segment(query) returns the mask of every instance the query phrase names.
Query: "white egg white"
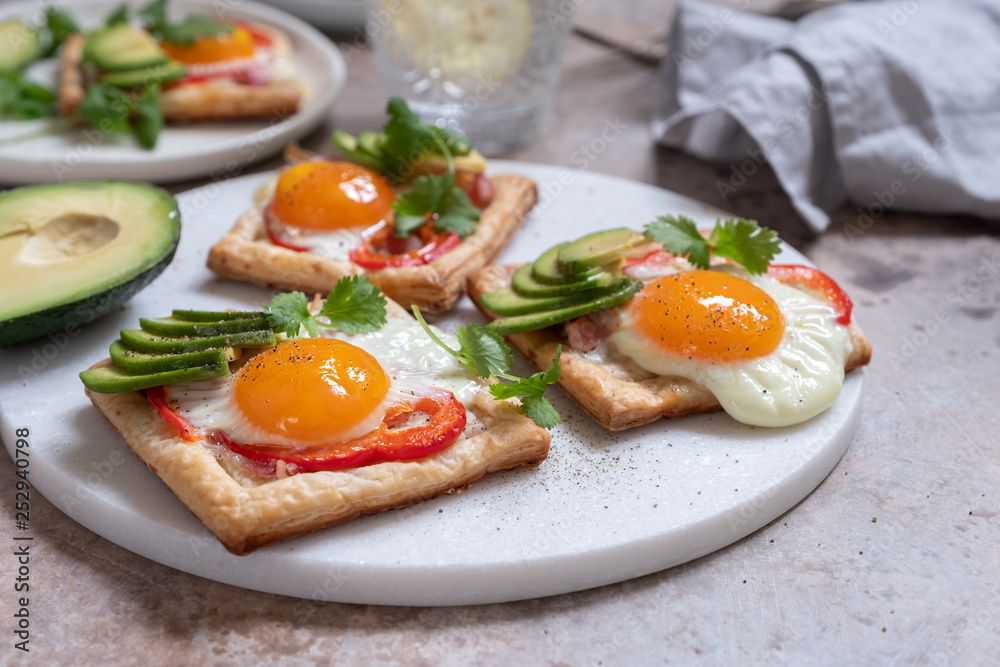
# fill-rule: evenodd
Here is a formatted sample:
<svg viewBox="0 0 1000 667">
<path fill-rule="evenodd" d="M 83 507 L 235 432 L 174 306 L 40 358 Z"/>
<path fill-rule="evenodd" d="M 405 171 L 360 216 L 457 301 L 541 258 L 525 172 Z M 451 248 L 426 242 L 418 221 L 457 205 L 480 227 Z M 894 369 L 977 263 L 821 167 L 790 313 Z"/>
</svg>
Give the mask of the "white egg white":
<svg viewBox="0 0 1000 667">
<path fill-rule="evenodd" d="M 335 259 L 348 260 L 350 252 L 360 246 L 365 234 L 375 230 L 371 227 L 357 227 L 343 228 L 330 231 L 314 231 L 286 225 L 274 216 L 270 228 L 271 232 L 280 240 L 285 243 L 302 247 L 312 254 Z M 263 214 L 267 216 L 274 215 L 266 209 Z"/>
<path fill-rule="evenodd" d="M 607 348 L 630 359 L 641 368 L 657 375 L 681 377 L 694 381 L 710 390 L 728 414 L 738 421 L 755 426 L 780 427 L 804 422 L 828 408 L 839 395 L 844 377 L 844 363 L 852 348 L 846 327 L 836 322 L 837 314 L 832 306 L 799 290 L 763 276 L 751 276 L 732 267 L 719 268 L 743 277 L 764 291 L 775 301 L 785 320 L 785 330 L 777 348 L 767 355 L 756 359 L 725 363 L 686 358 L 665 351 L 636 331 L 627 306 L 620 307 L 615 330 L 606 341 Z"/>
<path fill-rule="evenodd" d="M 468 372 L 450 355 L 431 340 L 415 321 L 393 317 L 378 331 L 366 334 L 349 335 L 330 329 L 322 330 L 324 336 L 348 342 L 370 353 L 377 359 L 390 380 L 390 388 L 384 400 L 355 427 L 343 432 L 332 422 L 330 443 L 350 440 L 361 436 L 378 426 L 390 406 L 450 390 L 462 404 L 470 405 L 483 382 Z M 234 373 L 227 377 L 194 382 L 174 383 L 165 387 L 171 407 L 201 432 L 221 431 L 234 441 L 245 444 L 274 445 L 297 449 L 307 448 L 312 444 L 276 436 L 255 426 L 245 418 L 236 402 L 233 388 L 236 377 Z M 457 343 L 445 334 L 435 331 L 448 344 L 457 349 Z"/>
</svg>

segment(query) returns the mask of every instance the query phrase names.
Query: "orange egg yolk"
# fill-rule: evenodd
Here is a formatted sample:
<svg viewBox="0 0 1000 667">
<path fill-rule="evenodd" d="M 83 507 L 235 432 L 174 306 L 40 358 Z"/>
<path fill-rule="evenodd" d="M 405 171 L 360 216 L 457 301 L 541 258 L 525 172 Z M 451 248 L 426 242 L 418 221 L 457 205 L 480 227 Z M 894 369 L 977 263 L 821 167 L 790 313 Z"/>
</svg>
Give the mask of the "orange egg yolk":
<svg viewBox="0 0 1000 667">
<path fill-rule="evenodd" d="M 250 423 L 268 433 L 311 444 L 335 443 L 347 439 L 339 434 L 349 431 L 365 419 L 383 402 L 389 387 L 389 379 L 377 360 L 369 353 L 346 342 L 322 338 L 311 338 L 285 342 L 258 355 L 242 367 L 235 380 L 235 400 L 242 413 Z"/>
<path fill-rule="evenodd" d="M 395 190 L 381 175 L 369 169 L 347 162 L 324 162 L 304 162 L 285 170 L 278 179 L 272 205 L 273 213 L 283 224 L 309 230 L 331 230 L 355 227 L 368 227 L 388 218 L 391 213 L 391 205 L 395 200 Z"/>
<path fill-rule="evenodd" d="M 170 58 L 186 65 L 217 63 L 230 60 L 248 58 L 253 57 L 255 48 L 253 38 L 250 32 L 241 27 L 235 27 L 232 32 L 214 37 L 201 37 L 192 44 L 188 45 L 181 45 L 165 42 L 160 45 Z"/>
<path fill-rule="evenodd" d="M 680 357 L 723 363 L 758 358 L 772 352 L 780 342 L 784 331 L 784 319 L 776 303 L 766 292 L 744 279 L 719 271 L 698 270 L 679 273 L 664 277 L 646 285 L 629 306 L 637 331 L 661 350 Z"/>
</svg>

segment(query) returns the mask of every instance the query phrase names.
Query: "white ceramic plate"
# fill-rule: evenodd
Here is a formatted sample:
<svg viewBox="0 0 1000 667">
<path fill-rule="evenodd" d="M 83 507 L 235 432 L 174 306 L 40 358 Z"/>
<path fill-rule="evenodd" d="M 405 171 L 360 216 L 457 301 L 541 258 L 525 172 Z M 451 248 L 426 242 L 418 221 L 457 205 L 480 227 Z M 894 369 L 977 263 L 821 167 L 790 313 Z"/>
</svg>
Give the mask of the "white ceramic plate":
<svg viewBox="0 0 1000 667">
<path fill-rule="evenodd" d="M 602 430 L 557 391 L 550 391 L 565 422 L 554 430 L 550 458 L 536 469 L 499 472 L 478 481 L 466 492 L 367 517 L 238 557 L 230 555 L 135 456 L 86 399 L 76 374 L 104 356 L 120 328 L 136 326 L 137 317 L 169 313 L 172 308 L 259 307 L 271 294 L 257 287 L 216 278 L 204 265 L 208 249 L 230 226 L 266 175 L 253 175 L 181 194 L 183 236 L 174 263 L 124 309 L 96 322 L 74 338 L 56 336 L 0 351 L 0 435 L 11 450 L 17 428 L 30 429 L 30 479 L 34 487 L 72 518 L 115 543 L 161 563 L 208 578 L 248 588 L 307 598 L 376 604 L 445 605 L 498 602 L 558 594 L 625 580 L 680 564 L 733 543 L 782 514 L 811 492 L 838 462 L 853 435 L 859 414 L 863 375 L 851 372 L 835 405 L 808 423 L 784 429 L 749 428 L 718 412 L 616 433 Z M 538 181 L 544 199 L 500 260 L 528 261 L 546 246 L 596 229 L 622 225 L 638 227 L 665 212 L 687 214 L 707 226 L 723 213 L 668 191 L 605 176 L 550 167 L 496 161 L 491 169 L 526 174 Z M 450 331 L 466 321 L 483 321 L 468 299 L 437 322 Z M 804 261 L 796 251 L 785 249 L 784 260 Z"/>
<path fill-rule="evenodd" d="M 153 151 L 141 148 L 130 135 L 106 135 L 94 129 L 72 129 L 46 135 L 0 148 L 0 183 L 23 184 L 97 178 L 119 178 L 160 182 L 180 181 L 210 175 L 220 180 L 240 173 L 251 164 L 280 152 L 288 143 L 310 132 L 328 113 L 346 79 L 346 65 L 337 47 L 326 37 L 306 23 L 279 10 L 246 0 L 220 2 L 216 0 L 169 0 L 169 12 L 178 18 L 193 13 L 260 23 L 284 30 L 292 39 L 296 64 L 308 90 L 299 112 L 285 119 L 267 119 L 238 122 L 218 122 L 166 127 Z M 85 29 L 100 23 L 120 2 L 116 0 L 87 0 L 68 3 L 65 7 Z M 33 1 L 0 5 L 0 21 L 16 15 L 30 21 L 38 20 L 40 3 Z M 0 121 L 0 139 L 20 135 L 42 126 L 45 121 L 22 122 Z M 35 79 L 56 81 L 56 64 L 53 59 L 39 64 L 30 74 Z M 130 0 L 131 7 L 144 6 L 148 0 Z"/>
</svg>

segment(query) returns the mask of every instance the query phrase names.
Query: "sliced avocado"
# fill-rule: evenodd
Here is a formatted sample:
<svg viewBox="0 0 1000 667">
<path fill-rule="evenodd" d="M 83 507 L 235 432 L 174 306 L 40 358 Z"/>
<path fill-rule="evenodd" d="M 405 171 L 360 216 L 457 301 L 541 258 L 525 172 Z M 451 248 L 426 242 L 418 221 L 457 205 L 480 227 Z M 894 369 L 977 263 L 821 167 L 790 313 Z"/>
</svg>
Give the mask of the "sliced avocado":
<svg viewBox="0 0 1000 667">
<path fill-rule="evenodd" d="M 110 357 L 114 366 L 127 373 L 134 374 L 148 374 L 222 363 L 228 361 L 229 357 L 227 349 L 212 348 L 195 352 L 172 354 L 151 354 L 135 351 L 123 344 L 119 339 L 110 345 Z"/>
<path fill-rule="evenodd" d="M 40 57 L 42 52 L 38 30 L 29 24 L 19 19 L 13 18 L 0 23 L 0 72 L 12 72 L 20 70 L 27 65 Z"/>
<path fill-rule="evenodd" d="M 532 265 L 532 276 L 539 282 L 547 284 L 557 284 L 574 283 L 596 275 L 604 271 L 603 267 L 586 267 L 576 273 L 566 271 L 558 261 L 558 255 L 567 244 L 563 243 L 553 247 L 544 252 Z"/>
<path fill-rule="evenodd" d="M 630 282 L 628 285 L 615 292 L 593 300 L 563 308 L 516 316 L 500 317 L 489 324 L 488 328 L 493 330 L 502 335 L 507 335 L 537 330 L 576 318 L 591 312 L 616 306 L 632 298 L 644 285 L 640 282 Z"/>
<path fill-rule="evenodd" d="M 198 338 L 182 338 L 158 336 L 141 330 L 123 329 L 120 334 L 123 344 L 137 351 L 155 354 L 166 354 L 191 352 L 213 348 L 238 347 L 273 347 L 276 343 L 274 332 L 270 330 L 241 332 L 221 336 Z"/>
<path fill-rule="evenodd" d="M 175 382 L 193 381 L 229 375 L 229 363 L 221 362 L 213 364 L 149 374 L 131 374 L 113 366 L 104 366 L 83 371 L 79 375 L 85 386 L 92 391 L 99 393 L 119 393 L 140 390 Z"/>
<path fill-rule="evenodd" d="M 365 131 L 360 133 L 357 139 L 357 148 L 371 155 L 376 158 L 380 158 L 383 153 L 381 146 L 381 133 L 369 131 Z"/>
<path fill-rule="evenodd" d="M 150 34 L 143 30 L 127 24 L 117 24 L 94 31 L 88 36 L 83 51 L 83 60 L 94 64 L 101 70 L 115 72 L 141 69 L 166 64 L 169 59 Z"/>
<path fill-rule="evenodd" d="M 629 228 L 615 228 L 592 233 L 561 246 L 557 254 L 558 264 L 566 274 L 577 274 L 605 266 L 623 259 L 636 244 L 649 240 L 642 234 Z"/>
<path fill-rule="evenodd" d="M 332 135 L 332 142 L 342 153 L 353 161 L 380 172 L 384 172 L 386 169 L 385 161 L 381 153 L 374 155 L 362 149 L 359 144 L 359 139 L 342 130 L 335 130 Z"/>
<path fill-rule="evenodd" d="M 579 303 L 591 301 L 621 289 L 631 282 L 628 278 L 622 278 L 616 281 L 592 288 L 573 290 L 553 296 L 539 297 L 524 296 L 509 288 L 481 295 L 480 300 L 485 307 L 497 315 L 506 316 L 521 315 L 559 309 Z"/>
<path fill-rule="evenodd" d="M 431 174 L 444 173 L 448 168 L 447 158 L 442 155 L 420 155 L 413 163 L 414 174 Z M 487 164 L 486 158 L 474 148 L 465 155 L 453 155 L 453 161 L 456 170 L 466 171 L 481 173 L 485 171 Z"/>
<path fill-rule="evenodd" d="M 613 283 L 617 280 L 611 272 L 602 272 L 576 282 L 556 284 L 547 284 L 537 281 L 533 276 L 533 268 L 531 264 L 526 264 L 517 269 L 512 277 L 512 286 L 515 291 L 523 296 L 536 298 L 556 296 L 568 293 L 575 290 L 592 289 L 606 286 Z"/>
<path fill-rule="evenodd" d="M 112 181 L 83 181 L 70 183 L 24 187 L 0 193 L 0 284 L 4 287 L 0 307 L 0 346 L 6 346 L 57 331 L 74 331 L 117 307 L 147 285 L 169 265 L 177 246 L 180 232 L 179 212 L 175 200 L 163 190 L 146 184 Z"/>
<path fill-rule="evenodd" d="M 146 332 L 162 336 L 175 337 L 211 337 L 242 332 L 263 330 L 268 328 L 266 316 L 261 313 L 252 318 L 227 320 L 219 322 L 185 322 L 169 318 L 140 318 L 140 327 Z"/>
<path fill-rule="evenodd" d="M 110 72 L 100 77 L 101 82 L 121 88 L 130 88 L 174 81 L 183 77 L 187 74 L 187 69 L 179 63 L 171 61 L 166 63 L 132 70 Z"/>
<path fill-rule="evenodd" d="M 172 312 L 172 317 L 176 320 L 187 322 L 218 322 L 229 320 L 255 318 L 264 315 L 259 311 L 202 311 L 175 309 Z"/>
</svg>

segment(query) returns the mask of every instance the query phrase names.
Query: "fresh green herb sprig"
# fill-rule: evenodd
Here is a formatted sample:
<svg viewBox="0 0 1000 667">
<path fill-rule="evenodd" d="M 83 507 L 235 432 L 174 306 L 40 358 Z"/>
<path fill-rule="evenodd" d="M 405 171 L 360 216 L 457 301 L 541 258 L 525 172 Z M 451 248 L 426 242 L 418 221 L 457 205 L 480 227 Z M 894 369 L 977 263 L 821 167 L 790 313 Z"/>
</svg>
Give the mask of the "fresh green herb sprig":
<svg viewBox="0 0 1000 667">
<path fill-rule="evenodd" d="M 454 357 L 464 366 L 485 380 L 495 376 L 510 382 L 492 384 L 489 391 L 498 400 L 520 397 L 522 412 L 543 428 L 550 429 L 562 422 L 560 415 L 544 395 L 546 388 L 559 380 L 561 345 L 548 368 L 525 379 L 508 374 L 513 362 L 513 356 L 502 336 L 475 323 L 471 323 L 459 328 L 456 332 L 459 349 L 455 350 L 445 343 L 430 329 L 417 307 L 413 306 L 414 315 L 429 337 Z"/>
<path fill-rule="evenodd" d="M 414 180 L 412 189 L 398 197 L 393 206 L 395 213 L 395 236 L 405 238 L 431 218 L 438 232 L 456 232 L 463 238 L 474 232 L 481 213 L 465 191 L 455 185 L 454 156 L 468 155 L 472 150 L 472 143 L 458 132 L 422 122 L 401 97 L 391 97 L 387 105 L 388 120 L 381 133 L 364 133 L 357 139 L 342 131 L 334 132 L 333 139 L 335 145 L 350 159 L 385 174 L 393 180 L 402 181 L 412 175 L 414 163 L 423 156 L 443 156 L 447 162 L 447 170 L 441 174 L 420 176 Z"/>
<path fill-rule="evenodd" d="M 53 56 L 58 49 L 69 35 L 80 32 L 80 28 L 73 17 L 67 12 L 53 5 L 46 7 L 46 25 L 49 35 L 48 43 L 42 57 L 45 58 Z"/>
<path fill-rule="evenodd" d="M 317 336 L 320 327 L 334 328 L 349 334 L 363 333 L 378 330 L 386 323 L 386 301 L 379 287 L 373 285 L 368 277 L 354 276 L 339 280 L 327 297 L 319 312 L 314 315 L 308 309 L 309 302 L 304 293 L 298 291 L 276 295 L 264 309 L 270 327 L 277 333 L 283 333 L 291 337 L 298 336 L 302 326 L 312 336 Z"/>
<path fill-rule="evenodd" d="M 136 138 L 143 147 L 150 149 L 154 147 L 164 124 L 160 102 L 160 85 L 154 84 L 128 90 L 98 82 L 87 86 L 83 100 L 76 111 L 75 120 L 92 126 L 109 133 L 123 133 L 134 132 Z"/>
<path fill-rule="evenodd" d="M 200 15 L 190 15 L 176 23 L 169 22 L 166 17 L 166 0 L 155 0 L 138 11 L 138 17 L 143 26 L 154 38 L 181 46 L 189 46 L 195 43 L 199 38 L 215 38 L 233 33 L 234 28 L 232 24 L 216 21 L 208 17 Z"/>
<path fill-rule="evenodd" d="M 0 118 L 15 120 L 33 120 L 52 116 L 55 112 L 56 97 L 53 91 L 28 79 L 20 72 L 0 72 Z"/>
<path fill-rule="evenodd" d="M 708 268 L 712 254 L 728 258 L 742 265 L 751 274 L 765 273 L 768 265 L 780 249 L 780 241 L 776 232 L 758 224 L 755 220 L 740 219 L 718 220 L 708 238 L 702 236 L 693 220 L 684 216 L 662 216 L 645 226 L 644 232 L 646 236 L 663 245 L 668 252 L 687 257 L 692 264 L 700 268 Z"/>
<path fill-rule="evenodd" d="M 432 213 L 437 216 L 434 221 L 436 229 L 441 232 L 456 232 L 462 239 L 474 232 L 481 212 L 472 202 L 466 191 L 455 186 L 453 172 L 447 172 L 436 176 L 423 175 L 414 180 L 412 189 L 399 197 L 392 207 L 395 211 L 395 235 L 400 238 L 405 238 L 419 227 L 427 222 L 428 215 Z"/>
</svg>

